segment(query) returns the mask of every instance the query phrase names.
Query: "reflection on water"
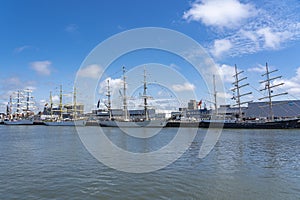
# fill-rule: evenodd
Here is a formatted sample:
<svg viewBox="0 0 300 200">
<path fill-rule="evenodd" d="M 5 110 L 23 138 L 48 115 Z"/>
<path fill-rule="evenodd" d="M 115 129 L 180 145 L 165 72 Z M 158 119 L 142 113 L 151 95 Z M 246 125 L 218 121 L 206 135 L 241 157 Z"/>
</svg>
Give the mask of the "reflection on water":
<svg viewBox="0 0 300 200">
<path fill-rule="evenodd" d="M 70 127 L 48 127 L 36 126 L 16 127 L 0 126 L 0 199 L 297 199 L 300 195 L 300 135 L 298 130 L 224 130 L 215 147 L 208 156 L 202 159 L 198 158 L 200 147 L 205 136 L 206 130 L 199 130 L 189 149 L 175 162 L 163 169 L 149 173 L 136 174 L 121 172 L 110 168 L 104 165 L 91 156 L 82 144 L 74 128 Z M 149 138 L 132 138 L 116 129 L 110 129 L 106 136 L 119 147 L 135 152 L 149 152 L 157 150 L 169 143 L 176 136 L 176 129 L 171 128 Z M 190 133 L 189 129 L 185 129 L 188 138 Z M 88 129 L 93 127 L 84 127 Z"/>
</svg>

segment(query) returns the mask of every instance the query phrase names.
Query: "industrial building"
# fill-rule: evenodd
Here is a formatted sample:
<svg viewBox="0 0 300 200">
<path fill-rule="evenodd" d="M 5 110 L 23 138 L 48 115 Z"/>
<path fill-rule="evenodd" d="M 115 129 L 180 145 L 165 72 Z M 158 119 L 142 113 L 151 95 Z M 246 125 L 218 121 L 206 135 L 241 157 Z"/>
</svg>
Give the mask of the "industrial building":
<svg viewBox="0 0 300 200">
<path fill-rule="evenodd" d="M 281 118 L 296 117 L 300 116 L 300 100 L 288 100 L 284 101 L 273 101 L 272 104 L 272 108 L 273 114 L 275 118 Z M 269 102 L 250 102 L 252 103 L 248 103 L 248 107 L 245 111 L 245 117 L 251 118 L 258 117 L 266 118 L 270 116 L 270 111 Z"/>
<path fill-rule="evenodd" d="M 242 115 L 243 118 L 267 118 L 272 115 L 276 118 L 285 118 L 300 117 L 300 100 L 287 100 L 283 101 L 272 101 L 272 112 L 270 112 L 270 106 L 269 102 L 252 102 L 248 103 L 248 107 L 241 107 Z M 183 118 L 181 117 L 189 118 L 193 118 L 197 119 L 206 118 L 213 114 L 223 115 L 229 117 L 238 117 L 239 111 L 239 107 L 232 107 L 229 105 L 220 105 L 216 111 L 211 109 L 207 110 L 206 108 L 202 109 L 197 109 L 197 105 L 195 100 L 189 100 L 187 108 L 180 108 L 179 111 L 172 112 L 172 118 Z"/>
</svg>

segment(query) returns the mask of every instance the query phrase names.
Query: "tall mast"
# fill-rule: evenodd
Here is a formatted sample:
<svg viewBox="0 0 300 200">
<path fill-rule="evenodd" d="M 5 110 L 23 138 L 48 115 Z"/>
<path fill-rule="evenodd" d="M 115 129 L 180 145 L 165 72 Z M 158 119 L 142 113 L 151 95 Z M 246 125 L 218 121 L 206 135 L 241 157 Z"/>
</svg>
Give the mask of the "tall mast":
<svg viewBox="0 0 300 200">
<path fill-rule="evenodd" d="M 28 89 L 24 90 L 24 91 L 26 94 L 26 99 L 25 104 L 26 102 L 25 109 L 22 111 L 26 111 L 26 115 L 28 115 L 31 108 L 32 108 L 34 107 L 30 105 L 34 102 L 31 102 L 30 99 L 32 98 L 31 93 L 32 91 Z"/>
<path fill-rule="evenodd" d="M 148 108 L 147 99 L 147 87 L 146 74 L 146 70 L 144 67 L 144 93 L 143 91 L 144 104 L 145 120 L 149 120 L 149 115 L 148 110 L 147 106 Z"/>
<path fill-rule="evenodd" d="M 123 103 L 124 115 L 124 119 L 127 120 L 128 120 L 128 115 L 127 104 L 126 89 L 126 78 L 125 74 L 126 70 L 125 72 L 125 68 L 123 65 Z"/>
<path fill-rule="evenodd" d="M 60 94 L 59 98 L 60 100 L 59 104 L 60 114 L 60 119 L 62 119 L 63 106 L 62 101 L 62 85 L 60 85 Z"/>
<path fill-rule="evenodd" d="M 263 91 L 267 90 L 268 94 L 268 96 L 263 97 L 258 100 L 260 100 L 268 98 L 269 100 L 268 105 L 269 103 L 269 117 L 273 122 L 274 118 L 273 107 L 272 98 L 274 97 L 289 94 L 286 92 L 278 94 L 271 94 L 274 92 L 271 89 L 284 84 L 285 83 L 281 83 L 274 85 L 271 86 L 271 81 L 277 79 L 281 78 L 283 76 L 279 76 L 270 78 L 270 74 L 279 71 L 277 70 L 269 71 L 268 65 L 266 62 L 266 73 L 261 76 L 266 76 L 266 79 L 260 82 L 261 83 L 265 83 L 265 88 L 264 88 L 259 91 Z"/>
<path fill-rule="evenodd" d="M 51 120 L 53 116 L 53 104 L 52 95 L 52 91 L 50 91 L 50 110 Z"/>
<path fill-rule="evenodd" d="M 26 95 L 26 111 L 29 111 L 29 107 L 30 95 L 30 91 L 28 90 L 26 90 L 27 95 L 26 93 L 27 97 Z"/>
<path fill-rule="evenodd" d="M 30 93 L 30 91 L 29 90 L 25 90 L 26 94 L 26 115 L 28 115 L 29 109 Z"/>
<path fill-rule="evenodd" d="M 108 104 L 107 108 L 109 113 L 109 119 L 113 118 L 112 117 L 111 108 L 111 93 L 110 89 L 109 80 L 107 80 L 107 95 L 106 95 L 108 99 Z"/>
<path fill-rule="evenodd" d="M 76 95 L 77 95 L 76 92 L 76 87 L 74 87 L 73 100 L 73 102 L 74 106 L 73 104 L 74 108 L 74 119 L 78 118 L 77 117 L 77 110 Z"/>
<path fill-rule="evenodd" d="M 9 114 L 12 115 L 12 95 L 10 95 L 9 104 Z"/>
<path fill-rule="evenodd" d="M 18 89 L 17 98 L 17 111 L 16 109 L 17 114 L 20 114 L 20 106 L 21 102 L 20 99 L 21 97 L 20 92 Z"/>
<path fill-rule="evenodd" d="M 243 73 L 245 71 L 242 71 L 238 72 L 237 67 L 235 64 L 235 74 L 232 76 L 235 78 L 235 82 L 233 82 L 234 88 L 232 90 L 234 93 L 236 90 L 236 94 L 233 98 L 236 100 L 236 104 L 235 107 L 237 105 L 239 109 L 239 113 L 238 117 L 239 121 L 242 117 L 242 110 L 241 105 L 251 102 L 253 101 L 247 101 L 243 102 L 241 101 L 241 97 L 244 96 L 251 94 L 252 94 L 252 92 L 248 92 L 248 93 L 241 94 L 240 89 L 241 88 L 249 85 L 249 83 L 248 83 L 241 85 L 240 86 L 240 82 L 246 79 L 247 79 L 247 77 L 239 78 L 239 75 Z"/>
<path fill-rule="evenodd" d="M 216 86 L 215 79 L 215 75 L 213 75 L 213 79 L 214 93 L 214 100 L 215 114 L 217 115 L 218 114 L 217 101 L 217 95 Z"/>
</svg>

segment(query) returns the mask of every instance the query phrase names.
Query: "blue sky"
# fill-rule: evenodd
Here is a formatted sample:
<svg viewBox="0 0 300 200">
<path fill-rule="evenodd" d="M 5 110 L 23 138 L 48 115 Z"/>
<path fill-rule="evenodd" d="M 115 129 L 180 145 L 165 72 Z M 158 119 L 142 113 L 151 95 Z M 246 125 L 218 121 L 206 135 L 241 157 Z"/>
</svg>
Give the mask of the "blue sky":
<svg viewBox="0 0 300 200">
<path fill-rule="evenodd" d="M 10 0 L 12 1 L 1 1 L 0 10 L 1 15 L 0 22 L 1 29 L 0 40 L 0 64 L 1 74 L 0 95 L 1 111 L 5 110 L 3 105 L 7 102 L 10 94 L 19 89 L 32 88 L 38 105 L 48 101 L 49 91 L 53 91 L 55 98 L 57 99 L 59 84 L 63 85 L 65 94 L 71 92 L 77 71 L 88 54 L 100 43 L 114 35 L 130 29 L 146 27 L 159 27 L 171 29 L 185 34 L 201 44 L 219 67 L 225 86 L 226 94 L 221 94 L 229 99 L 232 94 L 230 91 L 234 64 L 238 66 L 239 70 L 244 70 L 252 87 L 246 90 L 254 91 L 252 97 L 255 101 L 263 95 L 256 91 L 261 87 L 257 82 L 262 79 L 263 67 L 267 61 L 272 69 L 279 69 L 278 75 L 283 75 L 284 86 L 279 90 L 290 92 L 286 99 L 298 99 L 300 95 L 300 4 L 298 0 L 275 1 L 210 0 L 188 1 L 155 0 L 151 1 L 51 1 L 30 0 L 26 1 Z M 102 81 L 110 77 L 115 87 L 120 84 L 119 79 L 121 75 L 121 64 L 129 68 L 147 63 L 159 63 L 174 69 L 186 77 L 187 82 L 180 87 L 175 85 L 167 90 L 195 90 L 199 99 L 205 99 L 209 93 L 199 89 L 204 84 L 193 72 L 188 63 L 177 57 L 167 52 L 149 51 L 138 52 L 125 58 L 121 58 L 114 62 L 108 70 L 105 77 L 99 82 L 99 93 L 96 98 L 105 98 Z M 100 66 L 95 66 L 88 72 L 82 72 L 87 76 L 93 77 L 97 71 L 102 70 Z M 159 92 L 157 88 L 151 92 Z M 70 99 L 66 96 L 66 102 Z"/>
</svg>

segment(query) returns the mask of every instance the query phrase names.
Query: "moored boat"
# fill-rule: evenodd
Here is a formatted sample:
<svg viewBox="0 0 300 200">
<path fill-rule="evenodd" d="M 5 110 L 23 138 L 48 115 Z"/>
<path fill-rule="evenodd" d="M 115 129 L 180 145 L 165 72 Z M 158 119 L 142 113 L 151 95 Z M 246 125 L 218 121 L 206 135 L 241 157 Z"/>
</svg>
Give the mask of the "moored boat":
<svg viewBox="0 0 300 200">
<path fill-rule="evenodd" d="M 269 71 L 268 65 L 266 63 L 266 73 L 261 76 L 266 76 L 266 79 L 259 83 L 265 83 L 265 88 L 261 89 L 261 91 L 266 90 L 268 95 L 259 99 L 260 100 L 264 99 L 268 99 L 269 113 L 268 117 L 263 119 L 248 119 L 244 117 L 241 109 L 241 105 L 252 101 L 241 102 L 241 97 L 252 93 L 250 92 L 243 94 L 240 93 L 240 88 L 241 88 L 250 84 L 246 84 L 240 85 L 241 81 L 247 78 L 239 78 L 238 75 L 244 71 L 238 72 L 235 65 L 235 78 L 234 87 L 232 91 L 238 94 L 232 99 L 235 99 L 238 107 L 239 112 L 235 116 L 227 117 L 218 115 L 217 108 L 216 97 L 215 100 L 215 113 L 208 119 L 202 119 L 197 122 L 181 121 L 169 121 L 165 127 L 187 127 L 210 128 L 221 128 L 244 129 L 285 129 L 300 128 L 300 119 L 296 117 L 285 118 L 281 119 L 279 118 L 275 119 L 273 111 L 273 105 L 272 98 L 275 97 L 288 94 L 286 92 L 278 94 L 273 94 L 273 91 L 270 89 L 284 84 L 282 83 L 271 85 L 271 81 L 282 77 L 280 76 L 270 78 L 270 74 L 278 70 Z M 215 98 L 216 96 L 216 90 L 215 92 Z"/>
<path fill-rule="evenodd" d="M 147 100 L 148 98 L 147 93 L 146 70 L 144 68 L 144 89 L 143 96 L 142 96 L 144 100 L 144 118 L 135 120 L 130 118 L 129 113 L 127 107 L 126 86 L 126 84 L 125 67 L 123 67 L 123 111 L 124 115 L 122 118 L 118 119 L 114 119 L 112 116 L 111 107 L 111 103 L 110 99 L 111 95 L 110 90 L 109 81 L 108 79 L 107 92 L 108 102 L 107 109 L 108 107 L 109 118 L 106 120 L 101 120 L 99 121 L 99 125 L 105 127 L 128 127 L 132 128 L 143 127 L 149 127 L 153 128 L 160 127 L 165 127 L 166 123 L 166 121 L 162 119 L 152 119 L 149 117 Z"/>
<path fill-rule="evenodd" d="M 32 111 L 34 108 L 33 103 L 34 105 L 34 102 L 30 100 L 34 97 L 31 96 L 32 91 L 28 89 L 27 89 L 23 91 L 19 90 L 15 98 L 14 97 L 15 101 L 14 103 L 13 100 L 12 96 L 10 96 L 10 100 L 8 104 L 7 105 L 7 118 L 4 119 L 3 123 L 6 125 L 33 125 L 34 123 L 34 112 Z"/>
<path fill-rule="evenodd" d="M 3 121 L 5 125 L 32 125 L 34 124 L 34 120 L 32 119 L 14 119 L 10 120 L 5 120 Z"/>
<path fill-rule="evenodd" d="M 100 122 L 100 126 L 107 127 L 127 127 L 131 128 L 146 127 L 150 128 L 165 127 L 167 123 L 165 121 L 161 120 L 154 120 L 136 121 L 129 121 L 111 120 L 105 120 Z"/>
<path fill-rule="evenodd" d="M 44 124 L 47 126 L 85 126 L 86 124 L 86 120 L 82 119 L 79 119 L 75 120 L 60 120 L 48 121 L 44 121 Z"/>
<path fill-rule="evenodd" d="M 76 87 L 74 87 L 73 100 L 73 119 L 63 118 L 62 112 L 63 113 L 62 95 L 63 97 L 62 90 L 62 86 L 60 86 L 60 95 L 59 110 L 60 116 L 56 118 L 53 117 L 52 112 L 53 114 L 52 107 L 52 103 L 53 105 L 52 99 L 52 95 L 50 91 L 50 111 L 51 115 L 50 119 L 45 120 L 44 123 L 47 126 L 85 126 L 86 124 L 86 119 L 78 117 L 77 118 L 77 114 L 76 105 L 77 107 L 76 100 Z"/>
</svg>

